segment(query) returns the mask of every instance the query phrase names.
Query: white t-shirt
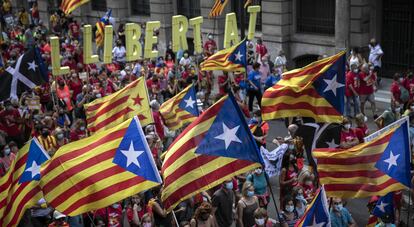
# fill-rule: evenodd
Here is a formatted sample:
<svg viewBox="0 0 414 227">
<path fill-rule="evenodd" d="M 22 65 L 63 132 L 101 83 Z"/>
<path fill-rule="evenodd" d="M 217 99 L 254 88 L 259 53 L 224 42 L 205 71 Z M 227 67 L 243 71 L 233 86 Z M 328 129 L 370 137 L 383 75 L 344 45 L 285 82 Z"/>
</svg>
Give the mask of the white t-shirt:
<svg viewBox="0 0 414 227">
<path fill-rule="evenodd" d="M 113 59 L 116 61 L 121 62 L 125 62 L 126 60 L 126 50 L 124 46 L 119 46 L 121 47 L 115 46 L 117 47 L 114 47 L 112 52 L 113 56 Z"/>
<path fill-rule="evenodd" d="M 373 48 L 370 44 L 369 46 L 370 50 L 369 58 L 369 62 L 370 62 L 375 66 L 381 67 L 382 63 L 381 62 L 381 58 L 379 58 L 377 57 L 383 54 L 383 52 L 379 44 L 378 44 L 374 47 Z"/>
</svg>

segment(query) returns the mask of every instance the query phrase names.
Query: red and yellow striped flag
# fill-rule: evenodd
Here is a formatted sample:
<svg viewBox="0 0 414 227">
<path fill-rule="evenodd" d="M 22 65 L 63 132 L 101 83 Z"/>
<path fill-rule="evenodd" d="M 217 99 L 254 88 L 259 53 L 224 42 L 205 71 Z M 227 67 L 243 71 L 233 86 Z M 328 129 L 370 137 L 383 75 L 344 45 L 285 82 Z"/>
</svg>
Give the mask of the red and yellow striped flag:
<svg viewBox="0 0 414 227">
<path fill-rule="evenodd" d="M 406 123 L 398 128 L 391 129 L 370 142 L 363 143 L 351 148 L 345 150 L 337 149 L 322 148 L 313 150 L 313 154 L 317 161 L 317 169 L 320 183 L 324 185 L 328 196 L 332 197 L 349 198 L 358 198 L 374 196 L 374 195 L 383 196 L 390 192 L 404 189 L 410 186 L 409 157 L 408 132 Z"/>
<path fill-rule="evenodd" d="M 183 90 L 172 98 L 163 103 L 160 108 L 159 111 L 164 121 L 164 124 L 171 130 L 176 130 L 193 121 L 198 117 L 197 101 L 195 91 L 194 85 L 190 85 Z M 191 99 L 192 109 L 188 111 L 188 105 L 180 105 L 185 101 L 184 98 L 187 97 Z M 192 94 L 188 94 L 191 92 Z"/>
<path fill-rule="evenodd" d="M 220 51 L 209 57 L 203 62 L 200 65 L 202 71 L 218 70 L 229 71 L 244 72 L 247 65 L 247 54 L 246 39 L 241 41 L 241 42 L 234 46 Z"/>
<path fill-rule="evenodd" d="M 42 170 L 42 177 L 40 183 L 46 201 L 52 206 L 61 212 L 67 215 L 73 216 L 108 206 L 125 198 L 159 185 L 161 180 L 150 150 L 146 142 L 144 134 L 137 118 L 134 117 L 108 130 L 102 131 L 81 140 L 62 146 L 55 154 L 48 164 Z"/>
<path fill-rule="evenodd" d="M 314 62 L 307 66 L 284 73 L 281 80 L 275 85 L 264 92 L 262 100 L 262 116 L 264 120 L 270 120 L 278 118 L 293 117 L 301 116 L 314 118 L 318 122 L 341 122 L 343 117 L 344 107 L 345 79 L 345 52 L 341 52 L 333 56 Z"/>
<path fill-rule="evenodd" d="M 107 26 L 110 22 L 109 21 L 111 17 L 112 11 L 112 9 L 109 9 L 106 13 L 96 24 L 97 29 L 95 33 L 95 38 L 96 44 L 98 47 L 102 47 L 104 44 L 104 37 L 105 33 L 104 32 L 106 24 Z"/>
<path fill-rule="evenodd" d="M 162 173 L 164 177 L 164 188 L 162 192 L 162 199 L 165 207 L 169 212 L 179 203 L 187 199 L 196 194 L 213 187 L 234 176 L 244 173 L 261 166 L 261 160 L 260 153 L 235 99 L 230 95 L 224 97 L 204 112 L 180 134 L 166 152 L 162 168 Z"/>
<path fill-rule="evenodd" d="M 145 126 L 153 122 L 152 113 L 149 104 L 148 94 L 144 78 L 141 77 L 132 82 L 122 89 L 112 94 L 96 100 L 90 103 L 85 105 L 85 109 L 89 131 L 93 133 L 113 127 L 134 116 L 138 116 L 140 120 L 141 125 Z"/>
<path fill-rule="evenodd" d="M 21 218 L 27 209 L 38 204 L 38 202 L 43 196 L 38 180 L 40 172 L 40 166 L 50 157 L 42 150 L 41 146 L 35 138 L 27 143 L 24 147 L 20 149 L 7 174 L 0 179 L 0 226 L 5 227 L 17 226 L 19 223 Z"/>
<path fill-rule="evenodd" d="M 67 15 L 69 14 L 77 8 L 86 3 L 90 1 L 91 0 L 63 0 L 61 4 L 60 9 Z"/>
<path fill-rule="evenodd" d="M 225 7 L 228 2 L 228 0 L 216 0 L 209 14 L 209 16 L 210 18 L 220 16 L 222 13 Z"/>
</svg>

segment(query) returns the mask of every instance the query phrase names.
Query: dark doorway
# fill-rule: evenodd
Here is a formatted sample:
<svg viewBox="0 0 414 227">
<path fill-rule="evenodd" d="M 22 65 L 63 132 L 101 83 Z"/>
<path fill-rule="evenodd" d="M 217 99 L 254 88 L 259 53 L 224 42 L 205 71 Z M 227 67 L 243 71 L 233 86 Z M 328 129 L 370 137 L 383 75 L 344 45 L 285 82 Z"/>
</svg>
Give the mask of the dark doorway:
<svg viewBox="0 0 414 227">
<path fill-rule="evenodd" d="M 414 44 L 413 40 L 414 32 L 414 1 L 410 0 L 383 0 L 383 13 L 382 42 L 381 44 L 384 52 L 383 63 L 384 76 L 391 77 L 396 72 L 402 72 L 414 67 Z"/>
<path fill-rule="evenodd" d="M 295 68 L 300 68 L 305 66 L 313 62 L 318 60 L 319 55 L 302 55 L 293 59 L 293 60 L 295 63 Z"/>
</svg>

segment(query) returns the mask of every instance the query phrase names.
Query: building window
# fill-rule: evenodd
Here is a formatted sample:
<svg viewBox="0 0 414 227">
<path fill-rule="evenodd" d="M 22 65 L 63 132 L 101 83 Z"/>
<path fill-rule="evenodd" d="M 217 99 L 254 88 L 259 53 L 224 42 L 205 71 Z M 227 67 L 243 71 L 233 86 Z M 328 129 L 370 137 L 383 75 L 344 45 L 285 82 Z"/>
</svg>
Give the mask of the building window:
<svg viewBox="0 0 414 227">
<path fill-rule="evenodd" d="M 178 14 L 186 16 L 188 18 L 192 18 L 197 17 L 201 15 L 200 4 L 200 0 L 177 0 L 177 10 Z"/>
<path fill-rule="evenodd" d="M 297 22 L 296 25 L 296 29 L 298 33 L 308 33 L 328 35 L 334 35 L 335 31 L 335 0 L 297 0 L 296 15 Z"/>
<path fill-rule="evenodd" d="M 245 1 L 236 0 L 232 0 L 232 12 L 235 12 L 237 16 L 238 27 L 240 30 L 241 24 L 241 19 L 239 15 L 239 9 L 244 10 L 244 21 L 246 30 L 248 29 L 249 19 L 250 14 L 247 11 L 247 7 L 245 10 L 244 7 Z M 257 14 L 256 29 L 257 31 L 261 31 L 262 29 L 262 11 L 264 9 L 261 9 L 261 11 Z M 250 6 L 257 5 L 261 6 L 261 0 L 252 0 L 252 2 L 250 5 Z"/>
<path fill-rule="evenodd" d="M 107 11 L 107 7 L 106 0 L 92 0 L 91 2 L 92 10 L 99 11 Z"/>
<path fill-rule="evenodd" d="M 131 14 L 134 15 L 150 16 L 150 1 L 148 0 L 130 0 L 131 6 Z"/>
</svg>

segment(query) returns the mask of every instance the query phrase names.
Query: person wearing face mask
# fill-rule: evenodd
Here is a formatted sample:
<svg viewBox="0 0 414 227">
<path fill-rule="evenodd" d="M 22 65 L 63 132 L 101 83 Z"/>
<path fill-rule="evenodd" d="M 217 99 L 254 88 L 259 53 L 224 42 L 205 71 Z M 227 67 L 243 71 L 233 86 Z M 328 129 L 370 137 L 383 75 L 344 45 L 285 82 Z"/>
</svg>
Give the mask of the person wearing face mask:
<svg viewBox="0 0 414 227">
<path fill-rule="evenodd" d="M 37 137 L 38 141 L 49 154 L 54 154 L 54 153 L 57 149 L 57 144 L 55 136 L 51 135 L 50 133 L 50 129 L 47 127 L 43 125 L 41 129 L 41 135 Z"/>
<path fill-rule="evenodd" d="M 359 87 L 359 70 L 357 66 L 358 65 L 353 64 L 350 71 L 346 73 L 345 86 L 346 107 L 345 112 L 345 116 L 349 117 L 353 117 L 360 112 L 359 95 L 358 91 Z M 353 115 L 351 115 L 351 104 L 353 101 Z"/>
<path fill-rule="evenodd" d="M 212 214 L 212 208 L 211 204 L 207 202 L 203 202 L 195 211 L 195 213 L 193 217 L 190 222 L 190 226 L 193 227 L 214 227 L 214 218 Z"/>
<path fill-rule="evenodd" d="M 70 132 L 70 140 L 71 142 L 79 140 L 83 138 L 87 137 L 87 132 L 84 120 L 80 119 L 79 119 L 74 123 L 74 127 Z"/>
<path fill-rule="evenodd" d="M 369 133 L 368 127 L 367 124 L 368 118 L 364 115 L 361 113 L 357 115 L 356 114 L 355 121 L 357 125 L 357 126 L 354 130 L 357 137 L 360 143 L 363 143 L 364 141 L 364 137 L 366 137 Z"/>
<path fill-rule="evenodd" d="M 330 212 L 331 223 L 332 227 L 355 227 L 356 225 L 355 221 L 354 220 L 348 210 L 344 207 L 343 206 L 342 199 L 340 198 L 333 198 L 332 201 L 332 205 L 333 205 Z"/>
<path fill-rule="evenodd" d="M 277 224 L 276 220 L 269 218 L 266 209 L 262 208 L 259 208 L 255 210 L 254 215 L 255 221 L 255 225 L 252 226 L 254 227 L 276 227 L 277 225 Z"/>
<path fill-rule="evenodd" d="M 154 217 L 149 213 L 147 213 L 143 215 L 142 220 L 142 227 L 153 227 L 155 226 Z"/>
<path fill-rule="evenodd" d="M 391 104 L 395 106 L 398 106 L 404 104 L 409 101 L 409 92 L 402 84 L 403 80 L 404 80 L 400 73 L 395 73 L 393 77 L 393 81 L 390 88 L 390 91 L 392 95 L 391 98 Z"/>
<path fill-rule="evenodd" d="M 207 36 L 208 40 L 205 42 L 203 46 L 204 52 L 205 57 L 207 58 L 212 55 L 214 54 L 217 49 L 217 45 L 213 38 L 213 36 L 212 34 L 208 34 Z"/>
<path fill-rule="evenodd" d="M 73 108 L 70 89 L 69 88 L 65 83 L 64 79 L 60 77 L 58 77 L 57 82 L 58 85 L 56 89 L 56 94 L 59 99 L 62 99 L 65 103 L 67 108 L 68 114 L 69 115 L 71 115 L 71 110 L 72 112 Z"/>
<path fill-rule="evenodd" d="M 238 226 L 241 227 L 249 227 L 254 225 L 255 223 L 254 216 L 254 212 L 258 207 L 259 209 L 259 203 L 258 199 L 255 195 L 255 188 L 251 182 L 248 181 L 244 183 L 242 190 L 242 198 L 238 201 L 237 208 L 238 220 L 237 218 Z"/>
<path fill-rule="evenodd" d="M 255 169 L 253 173 L 249 174 L 246 178 L 246 182 L 250 182 L 254 186 L 254 190 L 255 194 L 258 198 L 260 207 L 267 207 L 269 199 L 269 194 L 267 190 L 267 187 L 266 174 L 260 166 L 259 168 Z"/>
<path fill-rule="evenodd" d="M 289 195 L 284 198 L 282 206 L 283 207 L 283 211 L 280 214 L 281 226 L 284 227 L 294 227 L 295 223 L 299 220 L 299 216 L 296 210 L 295 209 L 294 202 L 293 198 Z"/>
<path fill-rule="evenodd" d="M 122 225 L 122 209 L 123 209 L 120 203 L 118 202 L 107 207 L 96 210 L 94 214 L 94 217 L 99 217 L 104 220 L 107 220 L 107 227 L 121 227 Z"/>
<path fill-rule="evenodd" d="M 304 171 L 302 171 L 299 176 L 299 184 L 300 186 L 303 190 L 303 195 L 307 202 L 310 203 L 314 197 L 315 195 L 315 191 L 316 191 L 314 182 L 315 178 L 315 175 L 311 172 L 308 170 Z"/>
<path fill-rule="evenodd" d="M 281 172 L 279 177 L 280 189 L 280 201 L 283 201 L 284 197 L 288 195 L 292 191 L 293 187 L 297 186 L 298 184 L 298 170 L 296 158 L 292 152 L 285 152 L 284 157 L 283 155 L 282 161 Z"/>
<path fill-rule="evenodd" d="M 2 148 L 4 149 L 0 149 L 0 166 L 3 168 L 4 172 L 7 172 L 10 167 L 12 162 L 16 157 L 14 153 L 12 153 L 10 147 L 7 145 Z M 1 169 L 0 172 L 2 172 Z"/>
<path fill-rule="evenodd" d="M 215 216 L 218 226 L 223 227 L 228 227 L 232 226 L 234 217 L 233 214 L 233 208 L 235 205 L 235 195 L 233 189 L 233 180 L 231 179 L 227 179 L 229 180 L 224 181 L 221 188 L 216 191 L 213 195 L 212 200 L 213 212 Z"/>
<path fill-rule="evenodd" d="M 354 131 L 355 130 L 351 128 L 351 123 L 348 118 L 344 118 L 342 122 L 342 128 L 340 136 L 340 147 L 344 149 L 346 149 L 354 146 L 360 143 L 359 142 L 359 141 Z"/>
<path fill-rule="evenodd" d="M 144 203 L 140 194 L 135 194 L 137 195 L 133 195 L 130 199 L 130 203 L 129 203 L 127 208 L 126 209 L 126 214 L 129 221 L 130 219 L 130 226 L 140 226 L 140 220 L 146 212 L 146 207 Z"/>
<path fill-rule="evenodd" d="M 258 147 L 262 146 L 266 148 L 266 139 L 268 135 L 269 128 L 269 124 L 265 121 L 262 120 L 261 116 L 261 112 L 260 110 L 256 110 L 255 112 L 254 110 L 253 116 L 249 121 L 248 123 L 249 127 L 258 146 Z"/>
<path fill-rule="evenodd" d="M 301 186 L 297 186 L 293 188 L 293 192 L 292 195 L 294 199 L 295 209 L 298 213 L 298 217 L 302 217 L 306 209 L 307 205 L 307 201 L 304 196 L 304 192 L 302 187 Z"/>
<path fill-rule="evenodd" d="M 68 143 L 69 143 L 69 139 L 66 137 L 64 132 L 63 129 L 62 129 L 58 127 L 58 128 L 55 129 L 55 133 L 57 144 L 57 148 L 59 148 L 64 145 Z"/>
<path fill-rule="evenodd" d="M 112 51 L 113 59 L 117 64 L 121 65 L 121 69 L 122 68 L 126 61 L 126 50 L 124 46 L 123 47 L 122 42 L 121 40 L 117 40 L 116 42 L 116 46 L 114 47 Z"/>
<path fill-rule="evenodd" d="M 185 67 L 190 65 L 191 63 L 191 59 L 190 59 L 188 51 L 185 51 L 182 58 L 181 58 L 179 62 L 180 66 Z"/>
<path fill-rule="evenodd" d="M 358 92 L 360 96 L 361 107 L 360 105 L 361 111 L 365 116 L 365 104 L 367 101 L 371 104 L 371 108 L 373 115 L 375 115 L 376 107 L 375 98 L 374 94 L 375 90 L 374 87 L 377 79 L 376 77 L 376 73 L 370 72 L 369 69 L 369 65 L 365 62 L 361 67 L 361 71 L 358 75 L 359 77 L 360 85 L 358 91 Z"/>
</svg>

